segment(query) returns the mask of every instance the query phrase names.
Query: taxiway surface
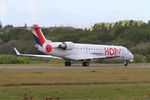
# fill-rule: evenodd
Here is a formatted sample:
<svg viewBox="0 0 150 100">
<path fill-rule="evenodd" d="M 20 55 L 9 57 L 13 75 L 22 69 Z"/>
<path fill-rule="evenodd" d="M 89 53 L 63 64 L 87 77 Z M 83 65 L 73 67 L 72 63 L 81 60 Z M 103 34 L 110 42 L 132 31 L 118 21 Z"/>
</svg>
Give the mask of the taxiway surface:
<svg viewBox="0 0 150 100">
<path fill-rule="evenodd" d="M 89 67 L 75 66 L 68 67 L 62 66 L 45 66 L 31 65 L 26 65 L 28 66 L 24 65 L 26 66 L 22 65 L 16 65 L 18 66 L 14 65 L 0 65 L 0 69 L 63 69 L 67 68 L 65 69 L 70 68 L 150 68 L 150 66 L 126 66 L 128 67 L 120 66 L 89 66 Z"/>
</svg>

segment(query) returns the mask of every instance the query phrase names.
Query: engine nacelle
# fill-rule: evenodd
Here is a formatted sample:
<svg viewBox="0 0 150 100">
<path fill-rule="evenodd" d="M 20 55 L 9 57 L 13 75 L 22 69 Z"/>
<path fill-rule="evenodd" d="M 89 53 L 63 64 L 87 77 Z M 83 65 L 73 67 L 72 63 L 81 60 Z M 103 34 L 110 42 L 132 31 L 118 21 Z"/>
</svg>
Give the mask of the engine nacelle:
<svg viewBox="0 0 150 100">
<path fill-rule="evenodd" d="M 57 47 L 60 48 L 63 50 L 70 50 L 74 49 L 74 43 L 72 42 L 64 42 Z"/>
</svg>

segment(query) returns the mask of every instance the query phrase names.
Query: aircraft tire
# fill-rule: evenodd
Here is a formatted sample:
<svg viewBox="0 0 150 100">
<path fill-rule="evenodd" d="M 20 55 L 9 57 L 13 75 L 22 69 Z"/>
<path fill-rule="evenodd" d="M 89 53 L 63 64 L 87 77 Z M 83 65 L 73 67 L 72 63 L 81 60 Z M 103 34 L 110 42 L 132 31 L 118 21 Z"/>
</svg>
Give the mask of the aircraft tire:
<svg viewBox="0 0 150 100">
<path fill-rule="evenodd" d="M 85 61 L 83 61 L 82 66 L 87 67 L 89 66 L 89 62 Z"/>
<path fill-rule="evenodd" d="M 125 61 L 124 64 L 124 66 L 128 66 L 128 61 Z"/>
<path fill-rule="evenodd" d="M 71 61 L 66 61 L 65 64 L 65 66 L 71 66 Z"/>
</svg>

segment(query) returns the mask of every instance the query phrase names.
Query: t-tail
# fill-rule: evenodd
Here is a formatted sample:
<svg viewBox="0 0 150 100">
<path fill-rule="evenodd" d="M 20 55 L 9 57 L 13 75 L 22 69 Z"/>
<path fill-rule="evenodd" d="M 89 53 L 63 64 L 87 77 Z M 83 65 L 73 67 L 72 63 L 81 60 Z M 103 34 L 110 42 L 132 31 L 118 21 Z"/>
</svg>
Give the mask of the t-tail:
<svg viewBox="0 0 150 100">
<path fill-rule="evenodd" d="M 33 27 L 30 28 L 31 32 L 32 31 L 34 38 L 34 39 L 36 43 L 37 44 L 42 47 L 43 47 L 43 45 L 47 40 L 44 35 L 41 29 L 41 27 L 40 27 L 36 24 L 34 24 Z"/>
</svg>

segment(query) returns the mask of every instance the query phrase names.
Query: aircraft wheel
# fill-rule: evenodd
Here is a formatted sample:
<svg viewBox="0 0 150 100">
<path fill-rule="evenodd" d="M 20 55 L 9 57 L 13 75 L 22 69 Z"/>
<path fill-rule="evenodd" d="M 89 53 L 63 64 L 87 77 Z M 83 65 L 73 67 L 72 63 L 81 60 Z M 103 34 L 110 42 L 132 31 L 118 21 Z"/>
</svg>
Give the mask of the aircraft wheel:
<svg viewBox="0 0 150 100">
<path fill-rule="evenodd" d="M 125 61 L 124 64 L 124 66 L 128 66 L 128 61 Z"/>
<path fill-rule="evenodd" d="M 65 64 L 65 66 L 71 66 L 71 61 L 66 61 Z"/>
<path fill-rule="evenodd" d="M 85 67 L 89 66 L 89 62 L 85 61 L 83 61 L 82 66 L 87 66 Z"/>
</svg>

